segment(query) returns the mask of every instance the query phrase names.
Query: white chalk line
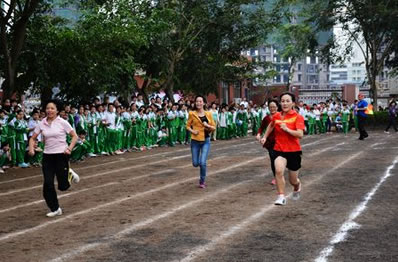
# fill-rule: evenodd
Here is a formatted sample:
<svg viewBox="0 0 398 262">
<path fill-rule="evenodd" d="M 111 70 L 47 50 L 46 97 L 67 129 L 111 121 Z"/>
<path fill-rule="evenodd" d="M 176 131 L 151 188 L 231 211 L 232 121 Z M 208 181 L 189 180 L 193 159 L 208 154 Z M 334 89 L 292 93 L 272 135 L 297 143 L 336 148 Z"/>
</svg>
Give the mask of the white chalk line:
<svg viewBox="0 0 398 262">
<path fill-rule="evenodd" d="M 175 171 L 178 169 L 186 168 L 192 166 L 192 164 L 188 164 L 186 165 L 178 166 L 171 169 L 162 170 L 157 172 L 143 175 L 126 179 L 121 180 L 123 181 L 117 182 L 113 182 L 109 183 L 80 190 L 64 194 L 59 195 L 58 198 L 62 198 L 74 195 L 79 193 L 83 193 L 87 191 L 104 187 L 121 184 L 126 182 L 140 179 L 161 174 L 169 173 Z M 8 212 L 19 208 L 24 208 L 31 205 L 39 204 L 44 202 L 44 200 L 37 200 L 39 201 L 34 201 L 13 207 L 0 210 L 0 213 Z M 215 158 L 208 160 L 211 161 L 218 160 L 222 159 L 226 157 L 226 155 L 222 155 Z"/>
<path fill-rule="evenodd" d="M 117 241 L 124 236 L 133 232 L 139 229 L 149 225 L 167 217 L 171 216 L 180 211 L 194 206 L 206 200 L 216 197 L 220 194 L 228 192 L 232 189 L 246 183 L 251 180 L 248 180 L 226 187 L 204 197 L 191 201 L 179 206 L 175 207 L 168 211 L 158 215 L 149 218 L 145 220 L 132 225 L 113 235 L 102 240 L 98 242 L 85 245 L 74 248 L 72 252 L 64 254 L 63 255 L 48 261 L 53 262 L 69 261 L 80 254 L 99 247 L 107 245 L 111 242 Z"/>
<path fill-rule="evenodd" d="M 78 255 L 98 247 L 109 244 L 109 242 L 115 241 L 119 238 L 123 237 L 124 235 L 129 234 L 134 231 L 157 221 L 161 219 L 172 215 L 177 212 L 181 210 L 192 206 L 192 205 L 197 203 L 188 202 L 188 203 L 161 214 L 148 219 L 137 223 L 125 229 L 106 239 L 107 242 L 102 241 L 100 242 L 87 244 L 74 249 L 73 251 L 65 254 L 57 258 L 49 261 L 53 262 L 66 261 L 70 261 L 74 257 L 78 256 Z M 326 148 L 313 153 L 308 157 L 316 156 L 332 148 L 340 146 L 345 144 L 345 142 L 334 145 L 334 146 Z M 231 186 L 231 187 L 235 187 L 244 184 L 253 180 L 254 179 L 250 179 Z M 271 174 L 271 172 L 266 172 L 266 174 L 261 174 L 253 177 L 262 177 Z M 310 145 L 311 144 L 307 144 L 302 146 L 303 147 Z M 224 189 L 221 191 L 223 192 L 228 189 Z M 217 192 L 213 194 L 218 194 L 222 192 L 217 193 Z M 199 200 L 199 202 L 203 200 Z"/>
<path fill-rule="evenodd" d="M 230 228 L 226 231 L 218 234 L 218 237 L 212 239 L 208 244 L 197 247 L 186 256 L 182 259 L 175 260 L 182 262 L 186 262 L 194 260 L 202 254 L 206 252 L 214 249 L 216 245 L 228 238 L 236 234 L 245 229 L 249 225 L 254 223 L 263 216 L 269 211 L 276 207 L 273 203 L 263 208 L 240 223 Z M 329 173 L 333 172 L 338 169 L 342 166 L 356 158 L 363 153 L 359 152 L 345 160 L 325 173 L 317 176 L 316 178 L 305 185 L 305 188 L 309 186 L 313 183 L 319 180 Z M 292 193 L 290 193 L 287 198 L 291 197 Z"/>
<path fill-rule="evenodd" d="M 6 240 L 17 236 L 36 231 L 49 225 L 57 223 L 79 215 L 92 212 L 98 209 L 104 208 L 112 205 L 116 204 L 139 197 L 159 191 L 184 183 L 192 181 L 198 178 L 195 177 L 191 178 L 185 180 L 173 183 L 157 188 L 147 191 L 139 193 L 129 197 L 123 198 L 110 202 L 88 209 L 71 214 L 55 220 L 48 221 L 40 225 L 30 228 L 11 233 L 6 234 L 0 237 L 0 241 Z M 264 157 L 258 157 L 256 158 L 242 162 L 236 165 L 230 166 L 226 168 L 211 172 L 208 174 L 215 174 L 225 172 L 240 166 L 242 166 L 261 159 Z M 301 146 L 304 147 L 314 143 L 311 143 Z"/>
<path fill-rule="evenodd" d="M 148 166 L 148 163 L 142 163 L 144 164 L 132 165 L 117 169 L 110 170 L 99 173 L 93 174 L 94 175 L 81 176 L 81 180 L 87 179 L 90 178 L 102 176 L 118 172 L 137 169 L 137 168 L 146 167 Z M 43 185 L 39 185 L 35 186 L 13 190 L 12 190 L 2 193 L 0 193 L 0 197 L 3 196 L 10 195 L 18 193 L 35 189 L 43 187 L 41 186 Z M 151 162 L 150 165 L 158 164 L 171 161 L 174 160 L 191 157 L 191 154 L 185 154 L 187 155 L 178 156 L 156 161 L 155 162 Z M 215 152 L 226 149 L 224 147 L 222 148 L 217 148 L 211 151 L 212 152 L 210 153 Z M 228 147 L 230 148 L 234 147 L 241 146 L 241 144 L 237 145 L 235 145 Z M 251 142 L 249 143 L 244 144 L 247 145 L 255 143 L 256 142 Z M 42 177 L 42 175 L 39 176 Z"/>
<path fill-rule="evenodd" d="M 84 189 L 76 191 L 75 191 L 68 193 L 59 195 L 58 198 L 59 199 L 71 196 L 76 194 L 81 193 L 95 189 L 96 189 L 113 185 L 120 184 L 119 182 L 112 182 L 105 184 Z M 35 201 L 23 204 L 0 210 L 0 213 L 3 213 L 15 210 L 15 209 L 24 208 L 25 208 L 32 205 L 40 204 L 46 202 L 43 200 L 39 200 Z"/>
<path fill-rule="evenodd" d="M 87 165 L 83 167 L 74 167 L 74 171 L 78 171 L 90 168 L 95 168 L 101 166 L 106 165 L 123 162 L 132 160 L 135 161 L 147 158 L 150 158 L 160 156 L 166 156 L 171 154 L 180 152 L 185 151 L 189 151 L 190 153 L 190 147 L 185 147 L 187 148 L 184 148 L 172 151 L 165 152 L 161 152 L 149 155 L 142 156 L 135 158 L 136 157 L 126 158 L 121 158 L 117 160 L 112 161 L 108 161 L 104 163 L 97 164 L 91 165 Z M 31 176 L 20 178 L 14 179 L 0 182 L 0 185 L 15 182 L 22 181 L 35 178 L 42 177 L 42 175 L 33 175 L 35 176 Z M 243 141 L 244 142 L 247 140 L 251 140 L 253 138 L 243 138 L 243 139 L 232 141 L 234 140 L 226 141 L 219 144 L 221 145 L 230 144 L 229 142 Z M 232 146 L 235 147 L 241 145 L 245 145 L 245 143 L 240 143 Z M 227 145 L 226 147 L 218 148 L 214 149 L 217 150 L 229 147 Z"/>
<path fill-rule="evenodd" d="M 185 183 L 197 180 L 197 176 L 190 178 L 172 183 L 156 188 L 135 194 L 131 196 L 122 198 L 87 209 L 68 215 L 48 221 L 44 223 L 34 227 L 7 234 L 0 236 L 0 241 L 7 240 L 28 233 L 34 232 L 38 230 L 46 227 L 50 225 L 58 223 L 83 214 L 91 213 L 99 209 L 104 208 L 130 200 L 141 197 L 179 185 Z M 251 159 L 232 166 L 211 172 L 207 175 L 213 175 L 231 170 L 251 163 L 259 160 L 264 158 L 262 157 L 256 157 L 258 158 Z"/>
<path fill-rule="evenodd" d="M 330 241 L 329 245 L 322 250 L 319 255 L 315 260 L 315 262 L 327 262 L 328 260 L 327 258 L 331 255 L 334 250 L 335 245 L 339 243 L 344 241 L 348 235 L 350 231 L 360 228 L 360 225 L 354 221 L 358 216 L 362 214 L 367 207 L 368 202 L 370 201 L 377 191 L 382 184 L 392 175 L 391 170 L 394 168 L 398 161 L 398 157 L 396 157 L 391 165 L 387 169 L 384 174 L 380 179 L 378 183 L 372 188 L 370 192 L 367 193 L 362 202 L 360 202 L 350 214 L 348 219 L 343 223 L 337 232 Z"/>
</svg>

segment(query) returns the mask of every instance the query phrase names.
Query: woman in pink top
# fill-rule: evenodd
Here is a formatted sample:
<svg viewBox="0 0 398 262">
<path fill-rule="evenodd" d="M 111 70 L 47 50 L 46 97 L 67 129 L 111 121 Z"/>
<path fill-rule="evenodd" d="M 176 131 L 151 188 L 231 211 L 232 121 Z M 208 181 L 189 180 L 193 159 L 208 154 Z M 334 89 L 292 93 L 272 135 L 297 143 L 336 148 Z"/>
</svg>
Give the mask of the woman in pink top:
<svg viewBox="0 0 398 262">
<path fill-rule="evenodd" d="M 62 215 L 62 210 L 59 206 L 53 178 L 57 175 L 58 189 L 65 192 L 70 186 L 71 181 L 78 183 L 80 179 L 78 175 L 71 170 L 69 170 L 69 156 L 77 141 L 77 137 L 76 133 L 68 122 L 58 116 L 60 108 L 56 101 L 49 101 L 46 105 L 46 113 L 47 117 L 42 120 L 35 128 L 29 142 L 29 153 L 32 157 L 35 153 L 34 148 L 35 141 L 40 134 L 42 134 L 45 146 L 43 155 L 42 168 L 44 177 L 43 194 L 45 200 L 51 212 L 47 213 L 47 217 L 52 217 Z M 72 137 L 71 144 L 68 146 L 66 139 L 67 133 Z"/>
</svg>

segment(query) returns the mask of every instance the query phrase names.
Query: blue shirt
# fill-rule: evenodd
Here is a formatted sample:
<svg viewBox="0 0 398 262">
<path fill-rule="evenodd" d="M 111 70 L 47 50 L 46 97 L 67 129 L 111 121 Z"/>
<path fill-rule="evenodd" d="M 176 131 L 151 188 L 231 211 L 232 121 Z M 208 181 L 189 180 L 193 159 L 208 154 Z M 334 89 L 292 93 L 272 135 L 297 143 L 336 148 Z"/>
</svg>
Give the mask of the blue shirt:
<svg viewBox="0 0 398 262">
<path fill-rule="evenodd" d="M 358 103 L 357 108 L 360 109 L 364 108 L 366 109 L 368 107 L 368 103 L 364 100 L 360 100 Z M 360 110 L 356 111 L 359 113 L 357 114 L 363 117 L 367 117 L 366 112 L 365 114 L 365 110 Z"/>
</svg>

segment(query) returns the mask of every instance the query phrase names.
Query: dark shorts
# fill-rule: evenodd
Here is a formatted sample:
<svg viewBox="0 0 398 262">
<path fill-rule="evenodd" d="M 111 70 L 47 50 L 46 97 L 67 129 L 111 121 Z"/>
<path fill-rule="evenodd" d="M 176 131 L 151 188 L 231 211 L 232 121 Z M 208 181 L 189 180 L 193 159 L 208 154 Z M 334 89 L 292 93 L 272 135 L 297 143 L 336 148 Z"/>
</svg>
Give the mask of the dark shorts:
<svg viewBox="0 0 398 262">
<path fill-rule="evenodd" d="M 294 171 L 296 171 L 300 169 L 301 167 L 301 159 L 302 151 L 292 152 L 288 152 L 274 151 L 275 155 L 275 159 L 280 156 L 281 157 L 285 158 L 287 160 L 287 164 L 286 166 L 289 170 Z"/>
</svg>

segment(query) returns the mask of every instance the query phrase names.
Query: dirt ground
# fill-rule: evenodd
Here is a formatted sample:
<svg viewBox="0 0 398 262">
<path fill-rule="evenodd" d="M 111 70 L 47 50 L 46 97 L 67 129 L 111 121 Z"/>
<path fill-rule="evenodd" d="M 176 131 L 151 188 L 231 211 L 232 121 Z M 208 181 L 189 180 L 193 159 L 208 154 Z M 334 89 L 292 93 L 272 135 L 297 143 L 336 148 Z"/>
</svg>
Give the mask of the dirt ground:
<svg viewBox="0 0 398 262">
<path fill-rule="evenodd" d="M 344 135 L 336 134 L 305 137 L 301 142 L 303 147 L 303 160 L 300 176 L 303 184 L 301 200 L 294 201 L 289 197 L 286 206 L 273 206 L 276 195 L 275 188 L 269 184 L 272 178 L 268 155 L 252 137 L 227 141 L 216 141 L 212 143 L 208 166 L 207 189 L 198 189 L 199 169 L 192 167 L 189 146 L 179 146 L 172 148 L 160 148 L 143 152 L 128 153 L 118 156 L 92 158 L 71 166 L 81 177 L 81 181 L 66 192 L 57 192 L 64 214 L 55 218 L 44 217 L 48 210 L 42 197 L 42 177 L 40 168 L 13 169 L 0 176 L 0 261 L 211 261 L 359 261 L 398 261 L 398 167 L 397 163 L 398 134 L 387 134 L 373 130 L 365 141 L 357 141 L 357 134 Z M 292 187 L 287 185 L 287 195 L 291 193 Z"/>
</svg>

